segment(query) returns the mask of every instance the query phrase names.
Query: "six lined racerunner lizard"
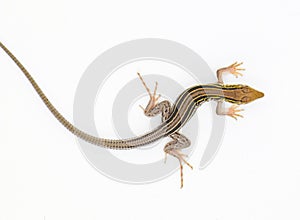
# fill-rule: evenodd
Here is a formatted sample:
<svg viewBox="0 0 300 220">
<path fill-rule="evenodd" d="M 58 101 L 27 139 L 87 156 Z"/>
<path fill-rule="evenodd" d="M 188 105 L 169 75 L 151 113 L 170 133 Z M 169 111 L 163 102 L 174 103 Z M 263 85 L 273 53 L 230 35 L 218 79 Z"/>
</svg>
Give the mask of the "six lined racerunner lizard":
<svg viewBox="0 0 300 220">
<path fill-rule="evenodd" d="M 48 99 L 30 74 L 14 55 L 0 42 L 0 46 L 23 72 L 47 107 L 59 122 L 72 133 L 78 137 L 92 144 L 112 149 L 122 150 L 125 149 L 131 149 L 151 143 L 165 137 L 170 137 L 172 140 L 164 146 L 164 153 L 173 156 L 179 160 L 181 180 L 181 188 L 183 185 L 183 162 L 192 168 L 192 167 L 185 159 L 186 155 L 181 152 L 181 149 L 189 147 L 191 143 L 188 138 L 183 135 L 179 131 L 191 118 L 202 103 L 212 100 L 217 101 L 217 106 L 216 113 L 219 115 L 226 115 L 235 118 L 243 116 L 238 113 L 244 109 L 238 109 L 238 105 L 246 104 L 264 96 L 264 94 L 246 85 L 228 85 L 224 84 L 222 79 L 223 73 L 228 72 L 237 77 L 242 75 L 239 71 L 245 70 L 239 66 L 243 63 L 235 63 L 227 67 L 217 70 L 217 76 L 218 82 L 213 84 L 199 85 L 192 86 L 181 93 L 173 105 L 167 100 L 159 102 L 160 95 L 156 94 L 158 83 L 155 84 L 154 92 L 152 93 L 144 81 L 141 75 L 138 73 L 139 78 L 146 89 L 150 99 L 146 107 L 144 108 L 140 106 L 143 110 L 145 115 L 149 117 L 153 117 L 161 114 L 162 118 L 162 123 L 155 129 L 143 135 L 126 139 L 116 140 L 101 138 L 90 135 L 77 128 L 61 115 Z M 222 104 L 224 101 L 235 104 L 227 109 L 223 108 Z"/>
</svg>

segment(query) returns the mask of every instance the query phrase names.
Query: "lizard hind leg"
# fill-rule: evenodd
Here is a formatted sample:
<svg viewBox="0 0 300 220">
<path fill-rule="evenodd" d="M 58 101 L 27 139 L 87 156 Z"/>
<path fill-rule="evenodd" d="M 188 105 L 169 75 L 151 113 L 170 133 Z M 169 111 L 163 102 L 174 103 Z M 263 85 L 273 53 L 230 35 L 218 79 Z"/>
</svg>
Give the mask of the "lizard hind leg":
<svg viewBox="0 0 300 220">
<path fill-rule="evenodd" d="M 156 95 L 156 94 L 158 83 L 156 82 L 153 94 L 151 92 L 149 88 L 146 84 L 140 73 L 137 73 L 148 94 L 150 99 L 149 100 L 147 105 L 145 109 L 141 106 L 140 106 L 143 110 L 144 114 L 149 117 L 153 117 L 161 113 L 162 117 L 162 122 L 163 122 L 170 116 L 171 112 L 172 109 L 171 104 L 169 101 L 165 100 L 161 102 L 158 102 L 158 99 L 162 96 L 160 95 Z"/>
<path fill-rule="evenodd" d="M 193 169 L 192 165 L 189 164 L 186 160 L 187 155 L 182 153 L 181 150 L 181 149 L 189 147 L 191 143 L 190 144 L 190 140 L 183 135 L 177 132 L 173 133 L 175 134 L 170 135 L 170 136 L 173 140 L 165 145 L 164 150 L 167 157 L 167 154 L 169 154 L 173 156 L 179 160 L 180 168 L 181 187 L 182 189 L 183 185 L 183 163 L 187 164 L 191 169 Z M 166 161 L 166 156 L 165 158 L 165 163 Z"/>
<path fill-rule="evenodd" d="M 145 107 L 147 108 L 142 108 L 144 107 L 140 106 L 143 110 L 146 115 L 148 114 L 146 113 L 155 106 L 156 106 L 157 103 L 159 98 L 162 96 L 160 95 L 156 95 L 157 87 L 158 87 L 158 83 L 156 81 L 154 90 L 153 95 L 151 92 L 149 88 L 146 84 L 140 73 L 137 73 L 140 79 L 148 94 L 150 99 L 147 106 Z"/>
</svg>

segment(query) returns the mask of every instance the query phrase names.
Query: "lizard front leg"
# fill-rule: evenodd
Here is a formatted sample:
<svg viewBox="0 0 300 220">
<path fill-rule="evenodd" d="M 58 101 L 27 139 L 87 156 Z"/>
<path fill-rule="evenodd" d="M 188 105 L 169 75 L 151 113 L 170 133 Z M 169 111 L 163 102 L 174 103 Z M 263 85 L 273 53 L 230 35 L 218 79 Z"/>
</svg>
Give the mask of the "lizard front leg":
<svg viewBox="0 0 300 220">
<path fill-rule="evenodd" d="M 150 99 L 145 109 L 141 106 L 140 106 L 144 112 L 145 115 L 149 117 L 153 117 L 161 113 L 162 117 L 162 122 L 164 122 L 169 116 L 171 112 L 171 105 L 169 101 L 165 100 L 161 102 L 158 102 L 158 99 L 162 96 L 160 95 L 156 95 L 156 93 L 158 84 L 156 81 L 155 88 L 153 94 L 151 93 L 149 88 L 142 77 L 139 73 L 137 73 L 141 81 L 148 93 Z"/>
<path fill-rule="evenodd" d="M 240 67 L 243 63 L 242 62 L 240 63 L 236 62 L 230 65 L 230 66 L 218 69 L 217 72 L 218 83 L 223 84 L 224 84 L 223 79 L 223 74 L 228 72 L 229 73 L 237 77 L 240 76 L 244 75 L 243 74 L 237 71 L 242 71 L 246 70 L 244 68 L 240 68 Z"/>
<path fill-rule="evenodd" d="M 182 189 L 183 185 L 183 163 L 187 164 L 192 170 L 193 168 L 185 159 L 186 155 L 181 152 L 181 149 L 189 147 L 191 143 L 190 140 L 183 135 L 177 132 L 174 133 L 170 135 L 170 136 L 173 140 L 165 145 L 164 150 L 166 155 L 165 159 L 165 163 L 166 161 L 167 154 L 169 154 L 173 156 L 179 160 L 180 166 L 181 187 Z"/>
<path fill-rule="evenodd" d="M 237 77 L 242 75 L 243 74 L 237 71 L 244 71 L 245 69 L 239 67 L 243 64 L 242 62 L 240 63 L 236 62 L 227 67 L 218 69 L 217 72 L 218 83 L 223 84 L 224 84 L 223 79 L 223 74 L 227 72 Z M 226 109 L 223 106 L 223 101 L 219 100 L 217 104 L 217 106 L 216 111 L 217 115 L 226 115 L 231 117 L 237 120 L 237 117 L 244 117 L 236 112 L 239 112 L 244 110 L 242 109 L 237 109 L 238 107 L 238 105 L 232 105 L 230 108 Z"/>
<path fill-rule="evenodd" d="M 230 108 L 226 109 L 223 107 L 223 101 L 218 101 L 216 111 L 217 115 L 226 115 L 231 117 L 237 120 L 237 117 L 242 117 L 242 118 L 244 117 L 240 114 L 237 113 L 245 110 L 243 109 L 238 109 L 239 106 L 237 105 L 232 105 Z"/>
</svg>

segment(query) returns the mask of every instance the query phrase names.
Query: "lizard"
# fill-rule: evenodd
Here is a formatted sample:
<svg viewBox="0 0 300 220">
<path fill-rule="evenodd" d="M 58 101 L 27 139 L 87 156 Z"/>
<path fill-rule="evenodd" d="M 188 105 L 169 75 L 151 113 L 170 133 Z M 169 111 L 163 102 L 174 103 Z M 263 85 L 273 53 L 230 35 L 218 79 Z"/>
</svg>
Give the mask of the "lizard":
<svg viewBox="0 0 300 220">
<path fill-rule="evenodd" d="M 164 146 L 165 160 L 168 154 L 178 159 L 180 167 L 180 173 L 181 189 L 183 186 L 183 164 L 187 164 L 190 168 L 194 168 L 186 160 L 187 155 L 182 153 L 181 150 L 192 145 L 189 139 L 180 133 L 180 129 L 190 120 L 198 108 L 204 103 L 210 101 L 217 101 L 216 114 L 218 115 L 229 116 L 235 119 L 238 117 L 243 117 L 240 112 L 244 110 L 239 108 L 240 105 L 249 103 L 264 96 L 265 94 L 247 85 L 237 84 L 224 84 L 223 79 L 224 73 L 230 73 L 236 77 L 244 75 L 240 72 L 246 70 L 240 67 L 243 63 L 236 62 L 226 67 L 217 70 L 217 83 L 207 84 L 197 84 L 188 88 L 181 93 L 173 104 L 167 100 L 159 102 L 161 95 L 157 95 L 158 82 L 155 82 L 155 87 L 152 93 L 139 72 L 137 73 L 149 96 L 149 101 L 145 108 L 140 106 L 146 116 L 151 117 L 161 115 L 161 124 L 151 131 L 139 136 L 125 139 L 109 139 L 96 137 L 85 132 L 76 127 L 63 116 L 61 114 L 48 99 L 44 93 L 28 71 L 6 46 L 0 42 L 0 46 L 19 68 L 29 81 L 46 106 L 57 120 L 68 130 L 77 137 L 95 145 L 118 150 L 133 149 L 156 141 L 162 138 L 168 137 L 172 139 Z M 223 107 L 224 102 L 228 102 L 234 104 L 228 108 Z"/>
</svg>

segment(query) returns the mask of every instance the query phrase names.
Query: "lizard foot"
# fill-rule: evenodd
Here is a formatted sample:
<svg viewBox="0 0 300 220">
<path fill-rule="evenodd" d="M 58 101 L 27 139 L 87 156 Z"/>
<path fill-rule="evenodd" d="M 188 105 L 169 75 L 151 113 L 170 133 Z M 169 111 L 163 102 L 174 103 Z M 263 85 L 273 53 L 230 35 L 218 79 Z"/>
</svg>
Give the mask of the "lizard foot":
<svg viewBox="0 0 300 220">
<path fill-rule="evenodd" d="M 179 160 L 180 166 L 181 185 L 181 189 L 183 186 L 183 163 L 184 163 L 190 167 L 192 169 L 193 169 L 192 165 L 187 162 L 184 158 L 188 157 L 187 156 L 187 155 L 182 153 L 180 150 L 176 149 L 173 149 L 166 151 L 165 160 L 166 163 L 167 154 L 169 154 L 175 157 Z"/>
<path fill-rule="evenodd" d="M 244 63 L 242 62 L 240 63 L 236 62 L 232 64 L 224 69 L 224 71 L 228 72 L 233 75 L 237 78 L 239 76 L 243 76 L 243 74 L 237 71 L 242 71 L 246 70 L 243 68 L 239 68 L 239 66 L 240 66 Z"/>
<path fill-rule="evenodd" d="M 237 120 L 237 116 L 238 117 L 244 118 L 242 117 L 244 116 L 237 113 L 238 112 L 244 111 L 244 109 L 236 109 L 240 106 L 236 105 L 232 105 L 228 110 L 229 111 L 225 114 Z"/>
<path fill-rule="evenodd" d="M 140 79 L 146 90 L 147 91 L 150 98 L 150 99 L 147 106 L 145 107 L 147 108 L 145 108 L 140 105 L 140 107 L 144 112 L 145 114 L 150 111 L 150 110 L 154 108 L 158 102 L 158 101 L 161 96 L 160 93 L 158 96 L 156 93 L 158 85 L 157 81 L 155 84 L 155 87 L 153 93 L 153 95 L 151 92 L 149 88 L 146 84 L 144 80 L 140 74 L 141 73 L 137 73 Z"/>
</svg>

